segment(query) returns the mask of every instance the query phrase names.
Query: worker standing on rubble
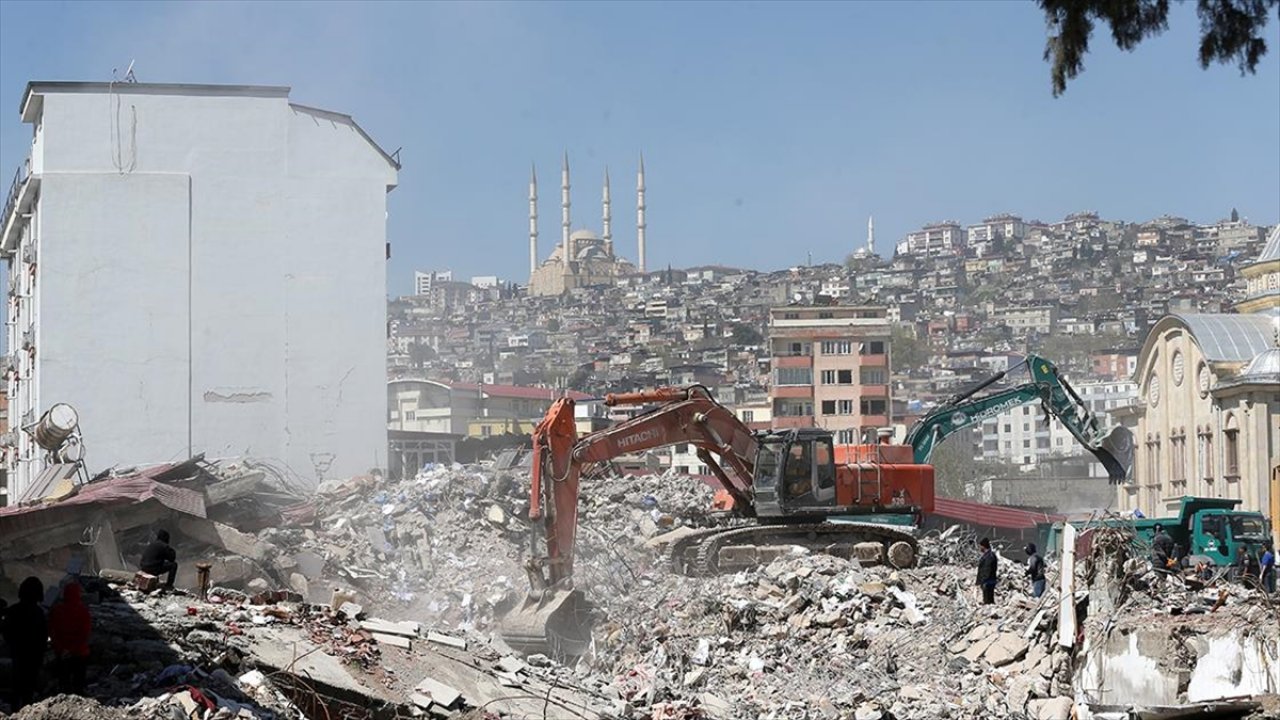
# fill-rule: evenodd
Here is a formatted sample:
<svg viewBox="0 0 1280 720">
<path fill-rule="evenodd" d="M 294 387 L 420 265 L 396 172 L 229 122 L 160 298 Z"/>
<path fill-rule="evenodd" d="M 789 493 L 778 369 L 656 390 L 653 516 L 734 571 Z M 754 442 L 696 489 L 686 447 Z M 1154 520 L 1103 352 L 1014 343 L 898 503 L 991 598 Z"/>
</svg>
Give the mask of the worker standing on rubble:
<svg viewBox="0 0 1280 720">
<path fill-rule="evenodd" d="M 981 587 L 982 597 L 982 604 L 987 605 L 994 604 L 994 592 L 997 582 L 997 560 L 989 539 L 984 537 L 978 543 L 983 552 L 978 562 L 977 577 L 977 584 Z"/>
<path fill-rule="evenodd" d="M 1260 560 L 1261 568 L 1261 579 L 1263 587 L 1268 594 L 1275 594 L 1276 578 L 1275 555 L 1272 544 L 1269 540 L 1263 547 L 1265 548 Z"/>
<path fill-rule="evenodd" d="M 1170 559 L 1174 557 L 1175 551 L 1174 543 L 1171 537 L 1166 533 L 1162 524 L 1155 524 L 1154 529 L 1154 536 L 1152 542 L 1152 563 L 1155 569 L 1160 572 L 1169 572 Z"/>
<path fill-rule="evenodd" d="M 61 693 L 83 694 L 85 687 L 85 674 L 89 651 L 89 640 L 92 629 L 91 614 L 82 599 L 82 588 L 78 581 L 73 580 L 64 587 L 61 601 L 54 605 L 49 614 L 49 633 L 57 664 L 58 681 Z"/>
<path fill-rule="evenodd" d="M 1024 548 L 1027 555 L 1027 573 L 1031 583 L 1033 597 L 1039 598 L 1043 595 L 1046 585 L 1045 563 L 1042 557 L 1038 554 L 1036 544 L 1030 543 Z"/>
<path fill-rule="evenodd" d="M 11 703 L 14 711 L 21 709 L 33 700 L 39 687 L 45 652 L 48 642 L 48 629 L 44 611 L 40 604 L 43 599 L 44 587 L 39 578 L 32 576 L 25 579 L 19 587 L 19 602 L 6 610 L 3 627 L 3 633 L 12 661 L 12 687 Z"/>
<path fill-rule="evenodd" d="M 144 572 L 158 577 L 163 574 L 168 574 L 164 585 L 165 589 L 173 589 L 177 570 L 176 553 L 169 543 L 170 536 L 167 530 L 162 529 L 157 531 L 155 540 L 146 547 L 141 558 L 140 569 Z"/>
</svg>

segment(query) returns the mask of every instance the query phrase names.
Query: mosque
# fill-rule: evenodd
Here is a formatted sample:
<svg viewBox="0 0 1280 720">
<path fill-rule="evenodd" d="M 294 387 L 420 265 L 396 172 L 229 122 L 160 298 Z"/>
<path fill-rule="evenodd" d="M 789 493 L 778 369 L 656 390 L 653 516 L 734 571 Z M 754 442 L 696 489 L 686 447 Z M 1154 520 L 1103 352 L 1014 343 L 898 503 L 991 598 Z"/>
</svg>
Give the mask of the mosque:
<svg viewBox="0 0 1280 720">
<path fill-rule="evenodd" d="M 588 229 L 571 230 L 570 209 L 570 171 L 566 152 L 561 171 L 561 239 L 546 260 L 538 263 L 537 188 L 536 167 L 531 173 L 529 188 L 529 255 L 530 267 L 529 296 L 556 296 L 574 288 L 613 283 L 620 277 L 645 272 L 645 185 L 643 155 L 640 159 L 637 177 L 637 265 L 615 254 L 611 224 L 611 202 L 608 170 L 605 171 L 602 199 L 602 231 L 600 235 Z"/>
</svg>

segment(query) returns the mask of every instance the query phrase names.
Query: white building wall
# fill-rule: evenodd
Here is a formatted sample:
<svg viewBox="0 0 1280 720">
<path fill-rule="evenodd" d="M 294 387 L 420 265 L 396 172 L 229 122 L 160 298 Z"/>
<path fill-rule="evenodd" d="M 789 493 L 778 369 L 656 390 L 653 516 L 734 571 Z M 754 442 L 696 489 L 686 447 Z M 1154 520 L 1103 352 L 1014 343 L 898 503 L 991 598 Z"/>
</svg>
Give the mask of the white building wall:
<svg viewBox="0 0 1280 720">
<path fill-rule="evenodd" d="M 209 457 L 248 455 L 283 463 L 304 480 L 353 475 L 385 463 L 385 252 L 386 192 L 396 184 L 396 168 L 346 116 L 289 104 L 286 89 L 191 86 L 116 85 L 123 133 L 112 133 L 114 98 L 101 84 L 35 87 L 43 103 L 37 317 L 36 389 L 30 407 L 14 408 L 14 418 L 65 401 L 79 410 L 90 472 L 116 465 L 164 462 L 204 451 Z M 39 470 L 30 456 L 11 475 L 20 484 Z M 23 330 L 10 329 L 10 349 Z"/>
</svg>

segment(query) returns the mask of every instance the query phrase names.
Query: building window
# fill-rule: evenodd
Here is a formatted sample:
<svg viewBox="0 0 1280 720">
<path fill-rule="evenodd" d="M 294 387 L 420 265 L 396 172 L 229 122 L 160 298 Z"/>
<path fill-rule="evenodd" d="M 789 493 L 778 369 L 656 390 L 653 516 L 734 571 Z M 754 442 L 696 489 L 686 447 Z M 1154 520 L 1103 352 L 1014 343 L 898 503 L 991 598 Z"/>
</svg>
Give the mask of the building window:
<svg viewBox="0 0 1280 720">
<path fill-rule="evenodd" d="M 1225 475 L 1230 478 L 1238 478 L 1240 474 L 1239 463 L 1239 440 L 1238 421 L 1234 415 L 1229 415 L 1224 432 L 1224 443 Z"/>
<path fill-rule="evenodd" d="M 804 344 L 799 342 L 788 343 L 787 350 L 787 354 L 790 356 L 802 356 L 805 354 L 804 349 Z"/>
<path fill-rule="evenodd" d="M 824 415 L 832 415 L 836 414 L 836 400 L 825 400 L 821 402 L 821 413 Z"/>
<path fill-rule="evenodd" d="M 836 383 L 836 370 L 823 370 L 821 373 L 821 383 L 824 385 L 831 385 Z"/>
<path fill-rule="evenodd" d="M 881 385 L 886 384 L 887 380 L 886 369 L 882 367 L 864 367 L 860 369 L 860 380 L 862 385 Z"/>
<path fill-rule="evenodd" d="M 799 314 L 795 312 L 787 312 L 783 314 L 783 319 L 799 319 Z"/>
<path fill-rule="evenodd" d="M 675 452 L 678 454 L 684 454 L 688 453 L 689 449 L 689 444 L 680 444 L 675 447 Z"/>
<path fill-rule="evenodd" d="M 1173 484 L 1185 485 L 1187 479 L 1186 454 L 1186 439 L 1185 428 L 1178 428 L 1171 432 L 1170 439 L 1172 464 L 1171 475 Z"/>
<path fill-rule="evenodd" d="M 821 344 L 821 352 L 825 355 L 848 355 L 852 354 L 852 341 L 845 340 L 843 341 L 823 341 Z"/>
<path fill-rule="evenodd" d="M 843 415 L 852 415 L 854 411 L 853 408 L 853 401 L 849 399 L 838 401 L 838 414 Z"/>
<path fill-rule="evenodd" d="M 1023 442 L 1023 448 L 1028 450 L 1031 446 L 1031 441 L 1028 439 L 1024 439 Z"/>
<path fill-rule="evenodd" d="M 416 420 L 416 411 L 410 410 L 405 412 L 405 421 L 412 421 Z"/>
<path fill-rule="evenodd" d="M 861 414 L 866 415 L 883 415 L 886 411 L 886 401 L 883 399 L 869 399 L 865 398 L 861 400 Z"/>
<path fill-rule="evenodd" d="M 750 410 L 741 411 L 741 420 L 745 423 L 750 423 L 754 422 L 754 411 Z"/>
<path fill-rule="evenodd" d="M 833 319 L 834 316 L 832 312 L 826 311 L 822 311 L 818 313 L 818 319 Z"/>
<path fill-rule="evenodd" d="M 778 368 L 776 372 L 776 385 L 812 385 L 812 370 L 809 368 Z"/>
<path fill-rule="evenodd" d="M 853 369 L 841 369 L 837 371 L 837 383 L 843 385 L 849 385 L 853 384 Z"/>
<path fill-rule="evenodd" d="M 876 340 L 863 343 L 860 346 L 860 355 L 875 355 L 884 354 L 886 343 L 881 340 Z"/>
<path fill-rule="evenodd" d="M 1207 424 L 1202 427 L 1197 426 L 1198 448 L 1200 471 L 1201 478 L 1207 482 L 1211 482 L 1214 478 L 1213 466 L 1212 435 L 1209 425 Z"/>
<path fill-rule="evenodd" d="M 846 429 L 844 430 L 839 430 L 837 434 L 837 442 L 841 444 L 853 444 L 855 441 L 855 431 L 850 429 Z"/>
<path fill-rule="evenodd" d="M 1005 423 L 1003 427 L 1003 432 L 1006 433 L 1011 433 L 1011 424 L 1007 423 Z"/>
<path fill-rule="evenodd" d="M 492 432 L 492 428 L 487 425 L 481 426 L 481 437 L 490 437 Z"/>
</svg>

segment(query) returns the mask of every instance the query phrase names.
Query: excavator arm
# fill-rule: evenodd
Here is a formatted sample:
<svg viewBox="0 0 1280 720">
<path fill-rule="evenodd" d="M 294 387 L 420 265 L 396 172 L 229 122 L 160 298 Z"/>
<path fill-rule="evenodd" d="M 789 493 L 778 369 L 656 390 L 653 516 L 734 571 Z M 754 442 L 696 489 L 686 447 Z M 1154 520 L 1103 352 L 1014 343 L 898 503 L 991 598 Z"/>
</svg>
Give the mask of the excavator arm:
<svg viewBox="0 0 1280 720">
<path fill-rule="evenodd" d="M 573 399 L 558 399 L 534 430 L 530 517 L 538 525 L 545 549 L 536 548 L 526 567 L 532 589 L 522 605 L 505 618 L 501 635 L 515 649 L 575 656 L 590 642 L 583 595 L 572 586 L 581 474 L 587 466 L 636 452 L 683 443 L 694 445 L 738 510 L 750 511 L 757 443 L 749 428 L 713 399 L 705 387 L 693 386 L 605 396 L 607 406 L 658 404 L 655 409 L 600 431 L 577 437 Z"/>
<path fill-rule="evenodd" d="M 1104 465 L 1112 482 L 1120 482 L 1127 476 L 1133 460 L 1133 445 L 1131 432 L 1119 426 L 1107 430 L 1103 419 L 1093 413 L 1052 363 L 1036 355 L 1028 355 L 1021 364 L 993 376 L 968 391 L 951 397 L 939 407 L 916 423 L 908 434 L 906 442 L 913 447 L 916 463 L 927 463 L 937 445 L 948 436 L 1012 408 L 1039 400 L 1046 415 L 1056 417 L 1078 441 Z M 1032 381 L 1021 385 L 974 399 L 979 392 L 1004 378 L 1007 374 L 1021 365 L 1027 366 Z"/>
<path fill-rule="evenodd" d="M 678 444 L 693 444 L 736 507 L 749 512 L 757 444 L 749 428 L 725 407 L 715 401 L 705 387 L 665 388 L 651 392 L 607 395 L 605 405 L 620 406 L 662 403 L 657 408 L 606 429 L 577 438 L 572 398 L 558 399 L 533 432 L 534 450 L 530 518 L 541 522 L 546 543 L 546 557 L 539 559 L 545 566 L 545 582 L 552 586 L 572 576 L 580 477 L 584 467 L 625 455 Z"/>
</svg>

